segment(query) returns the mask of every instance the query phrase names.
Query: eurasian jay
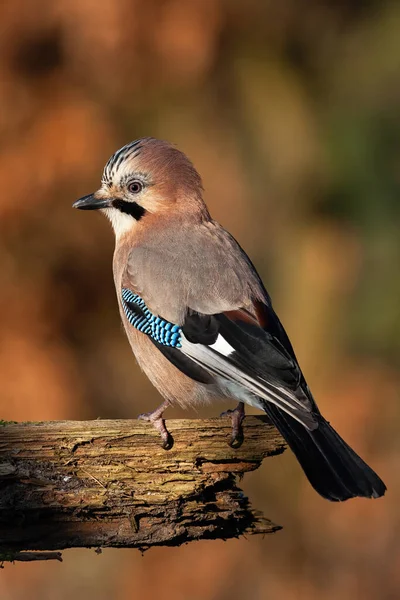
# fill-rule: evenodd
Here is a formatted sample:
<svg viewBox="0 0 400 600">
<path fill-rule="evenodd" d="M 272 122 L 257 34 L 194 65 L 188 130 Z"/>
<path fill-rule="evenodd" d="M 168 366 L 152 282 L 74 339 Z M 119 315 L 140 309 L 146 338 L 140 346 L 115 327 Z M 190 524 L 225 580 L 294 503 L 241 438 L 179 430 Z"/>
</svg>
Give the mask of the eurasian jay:
<svg viewBox="0 0 400 600">
<path fill-rule="evenodd" d="M 235 399 L 240 405 L 231 413 L 233 425 L 232 445 L 239 443 L 245 403 L 264 411 L 283 436 L 299 462 L 311 484 L 320 495 L 332 501 L 341 501 L 354 497 L 381 497 L 387 488 L 379 477 L 347 444 L 321 415 L 303 375 L 288 337 L 272 306 L 270 298 L 251 261 L 233 237 L 211 218 L 203 199 L 201 178 L 187 156 L 169 143 L 152 138 L 143 138 L 122 147 L 107 161 L 99 190 L 75 202 L 73 207 L 86 210 L 99 209 L 110 219 L 116 237 L 113 270 L 120 313 L 130 344 L 140 366 L 165 399 L 158 409 L 141 417 L 151 422 L 161 433 L 164 448 L 168 449 L 172 442 L 163 418 L 163 411 L 174 402 L 185 408 L 215 401 L 222 397 Z"/>
</svg>

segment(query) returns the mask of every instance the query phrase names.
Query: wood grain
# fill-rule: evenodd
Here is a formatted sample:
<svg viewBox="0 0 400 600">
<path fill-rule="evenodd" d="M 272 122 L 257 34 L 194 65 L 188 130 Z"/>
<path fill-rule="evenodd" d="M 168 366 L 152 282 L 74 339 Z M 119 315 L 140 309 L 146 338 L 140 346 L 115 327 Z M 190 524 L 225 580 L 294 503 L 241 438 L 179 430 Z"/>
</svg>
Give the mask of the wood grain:
<svg viewBox="0 0 400 600">
<path fill-rule="evenodd" d="M 281 528 L 253 509 L 237 484 L 238 476 L 258 468 L 264 458 L 283 452 L 285 445 L 278 432 L 262 417 L 246 417 L 244 429 L 244 442 L 238 450 L 229 447 L 230 424 L 228 419 L 188 420 L 169 420 L 168 427 L 174 439 L 174 447 L 168 451 L 161 449 L 158 435 L 149 424 L 135 420 L 68 421 L 1 425 L 0 430 L 0 552 L 7 553 L 28 550 L 56 550 L 72 547 L 133 547 L 146 548 L 157 545 L 178 545 L 189 541 L 207 538 L 231 538 L 242 534 L 269 533 Z"/>
</svg>

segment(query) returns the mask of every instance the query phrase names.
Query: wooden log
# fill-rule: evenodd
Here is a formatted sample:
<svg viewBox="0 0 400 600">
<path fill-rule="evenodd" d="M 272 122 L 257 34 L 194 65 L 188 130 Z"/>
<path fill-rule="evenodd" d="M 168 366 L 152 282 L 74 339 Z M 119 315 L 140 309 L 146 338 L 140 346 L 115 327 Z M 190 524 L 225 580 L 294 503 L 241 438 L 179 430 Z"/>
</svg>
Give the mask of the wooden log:
<svg viewBox="0 0 400 600">
<path fill-rule="evenodd" d="M 238 537 L 243 534 L 270 533 L 281 529 L 254 509 L 237 485 L 238 476 L 258 468 L 264 458 L 284 451 L 284 442 L 274 427 L 263 417 L 250 416 L 245 419 L 243 445 L 238 449 L 233 449 L 227 444 L 231 432 L 229 419 L 183 420 L 170 420 L 166 423 L 174 439 L 173 449 L 166 451 L 161 448 L 158 434 L 148 423 L 132 420 L 63 421 L 38 423 L 4 424 L 0 427 L 0 555 L 17 558 L 19 552 L 29 550 L 56 550 L 72 547 L 136 547 L 144 549 L 156 545 L 177 545 L 194 540 Z"/>
</svg>

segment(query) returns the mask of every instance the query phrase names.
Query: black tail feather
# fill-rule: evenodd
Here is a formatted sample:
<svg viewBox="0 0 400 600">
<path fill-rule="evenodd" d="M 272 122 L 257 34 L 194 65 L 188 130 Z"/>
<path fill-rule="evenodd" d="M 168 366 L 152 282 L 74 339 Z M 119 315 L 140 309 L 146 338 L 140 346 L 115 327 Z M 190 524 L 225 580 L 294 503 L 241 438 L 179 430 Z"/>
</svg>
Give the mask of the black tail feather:
<svg viewBox="0 0 400 600">
<path fill-rule="evenodd" d="M 332 501 L 342 501 L 354 497 L 361 497 L 376 498 L 384 495 L 386 486 L 374 471 L 359 457 L 322 416 L 318 415 L 319 426 L 313 431 L 309 431 L 294 419 L 269 403 L 265 403 L 265 412 L 285 439 L 298 460 L 311 484 L 320 495 Z"/>
</svg>

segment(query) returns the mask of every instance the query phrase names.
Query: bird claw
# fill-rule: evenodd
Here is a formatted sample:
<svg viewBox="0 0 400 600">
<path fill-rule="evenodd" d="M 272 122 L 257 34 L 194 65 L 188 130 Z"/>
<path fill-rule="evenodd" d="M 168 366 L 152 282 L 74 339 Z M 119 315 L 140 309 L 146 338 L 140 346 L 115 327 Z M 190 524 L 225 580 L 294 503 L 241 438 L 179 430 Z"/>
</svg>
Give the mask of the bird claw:
<svg viewBox="0 0 400 600">
<path fill-rule="evenodd" d="M 240 428 L 240 430 L 236 432 L 232 431 L 231 439 L 228 443 L 228 445 L 234 449 L 236 449 L 240 448 L 243 443 L 244 439 L 242 428 Z"/>
<path fill-rule="evenodd" d="M 164 427 L 165 431 L 161 433 L 161 437 L 162 441 L 161 446 L 163 450 L 169 450 L 173 447 L 174 443 L 174 442 L 173 438 L 169 432 L 166 428 L 164 423 Z"/>
<path fill-rule="evenodd" d="M 235 449 L 239 448 L 242 444 L 244 440 L 244 436 L 243 431 L 242 424 L 245 417 L 244 404 L 240 402 L 234 410 L 230 409 L 221 413 L 219 417 L 223 417 L 230 416 L 232 423 L 232 432 L 230 441 L 228 442 L 229 446 Z"/>
<path fill-rule="evenodd" d="M 167 429 L 165 424 L 165 420 L 162 418 L 162 414 L 157 408 L 155 411 L 138 415 L 138 420 L 146 421 L 151 423 L 155 429 L 159 432 L 162 440 L 161 447 L 165 450 L 170 450 L 175 442 Z"/>
</svg>

